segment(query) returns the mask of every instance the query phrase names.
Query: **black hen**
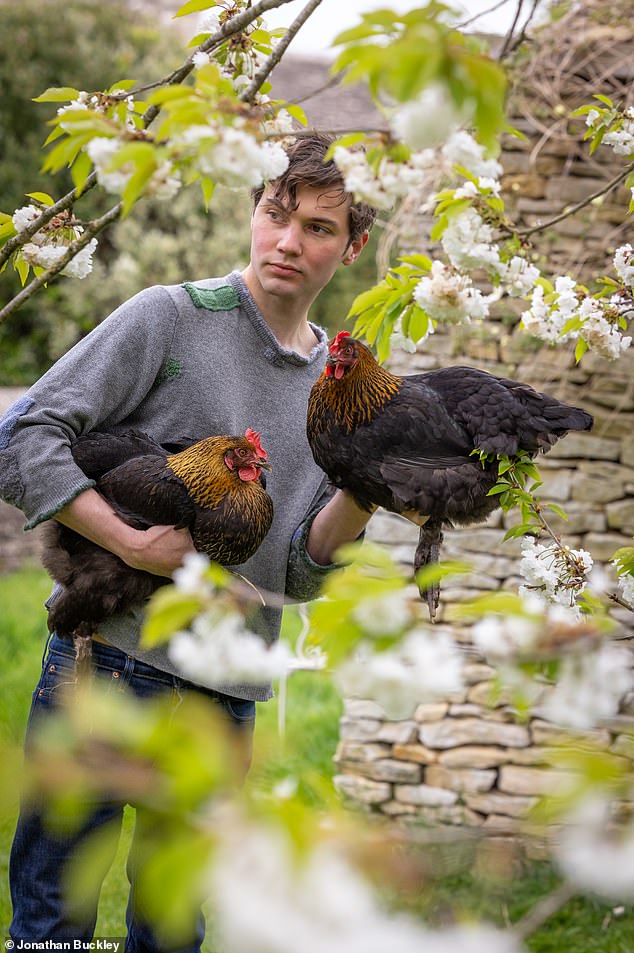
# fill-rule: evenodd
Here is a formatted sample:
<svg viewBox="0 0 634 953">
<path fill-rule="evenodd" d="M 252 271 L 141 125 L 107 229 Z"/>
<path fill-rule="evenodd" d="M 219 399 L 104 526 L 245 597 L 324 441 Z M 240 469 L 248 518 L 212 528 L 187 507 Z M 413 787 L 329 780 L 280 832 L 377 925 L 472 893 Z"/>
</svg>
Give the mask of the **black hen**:
<svg viewBox="0 0 634 953">
<path fill-rule="evenodd" d="M 532 454 L 547 450 L 570 430 L 590 430 L 594 421 L 591 415 L 516 381 L 498 377 L 472 367 L 456 366 L 407 377 L 392 375 L 377 363 L 368 347 L 341 331 L 330 343 L 326 368 L 311 390 L 308 409 L 307 433 L 313 456 L 335 486 L 348 489 L 363 508 L 370 510 L 377 506 L 401 514 L 421 527 L 415 559 L 415 570 L 438 559 L 443 525 L 478 523 L 499 506 L 498 496 L 486 496 L 497 481 L 498 468 L 496 460 L 484 464 L 471 454 L 474 448 L 488 453 L 512 455 L 523 449 Z M 438 606 L 439 586 L 420 591 L 427 599 L 432 620 Z"/>
<path fill-rule="evenodd" d="M 271 469 L 257 433 L 249 429 L 244 436 L 213 436 L 189 445 L 187 440 L 162 446 L 143 433 L 131 431 L 115 435 L 92 432 L 77 439 L 72 448 L 73 457 L 85 474 L 96 481 L 96 488 L 125 522 L 141 531 L 155 525 L 172 525 L 190 530 L 195 548 L 226 567 L 243 563 L 255 553 L 271 526 L 274 506 L 266 490 L 262 469 Z M 59 523 L 51 521 L 44 526 L 43 564 L 63 589 L 50 606 L 48 626 L 61 637 L 74 637 L 79 660 L 89 654 L 89 640 L 103 619 L 142 603 L 168 579 L 129 567 L 120 558 Z"/>
</svg>

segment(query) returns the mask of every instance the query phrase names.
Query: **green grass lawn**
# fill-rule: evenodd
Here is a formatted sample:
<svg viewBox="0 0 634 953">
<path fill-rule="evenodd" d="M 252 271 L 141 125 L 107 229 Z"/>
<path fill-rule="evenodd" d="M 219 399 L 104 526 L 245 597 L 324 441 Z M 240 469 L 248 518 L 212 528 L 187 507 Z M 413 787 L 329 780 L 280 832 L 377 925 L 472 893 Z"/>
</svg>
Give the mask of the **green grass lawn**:
<svg viewBox="0 0 634 953">
<path fill-rule="evenodd" d="M 396 865 L 402 876 L 402 887 L 389 900 L 401 909 L 414 910 L 436 925 L 478 916 L 501 926 L 517 920 L 557 884 L 557 876 L 547 862 L 531 862 L 516 852 L 491 849 L 481 846 L 406 848 L 412 866 Z M 331 790 L 332 760 L 336 744 L 341 703 L 329 680 L 322 675 L 298 673 L 289 680 L 285 739 L 277 734 L 277 701 L 259 705 L 254 760 L 250 776 L 250 784 L 271 783 L 290 775 L 297 779 L 306 802 L 321 805 Z M 50 588 L 47 576 L 37 568 L 0 577 L 0 642 L 3 660 L 0 677 L 0 739 L 20 744 L 46 638 L 45 612 L 42 606 Z M 630 906 L 621 911 L 595 899 L 573 898 L 530 938 L 526 946 L 534 953 L 632 953 L 634 949 L 634 912 Z M 124 919 L 127 889 L 124 867 L 134 821 L 132 809 L 126 811 L 120 849 L 103 888 L 96 936 L 121 936 L 125 934 Z M 11 913 L 6 873 L 16 811 L 0 823 L 0 863 L 3 872 L 0 887 L 0 929 L 6 934 Z M 415 875 L 408 878 L 401 873 L 409 868 Z"/>
</svg>

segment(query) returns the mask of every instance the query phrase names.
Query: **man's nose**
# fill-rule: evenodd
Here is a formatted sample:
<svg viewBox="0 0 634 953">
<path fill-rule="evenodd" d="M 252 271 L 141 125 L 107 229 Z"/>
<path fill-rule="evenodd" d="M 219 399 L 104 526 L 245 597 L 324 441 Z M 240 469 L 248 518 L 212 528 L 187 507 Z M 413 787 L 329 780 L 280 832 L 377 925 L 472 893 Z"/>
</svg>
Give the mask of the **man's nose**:
<svg viewBox="0 0 634 953">
<path fill-rule="evenodd" d="M 302 247 L 301 236 L 301 229 L 298 223 L 292 222 L 288 222 L 278 236 L 278 241 L 277 246 L 279 251 L 291 255 L 297 255 L 301 254 Z"/>
</svg>

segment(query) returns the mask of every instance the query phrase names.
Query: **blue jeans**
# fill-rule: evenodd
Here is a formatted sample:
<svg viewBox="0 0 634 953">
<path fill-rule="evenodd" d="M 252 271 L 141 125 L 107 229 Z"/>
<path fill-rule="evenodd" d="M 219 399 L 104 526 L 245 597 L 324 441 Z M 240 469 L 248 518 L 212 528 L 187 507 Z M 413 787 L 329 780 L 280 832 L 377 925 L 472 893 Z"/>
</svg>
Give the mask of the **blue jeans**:
<svg viewBox="0 0 634 953">
<path fill-rule="evenodd" d="M 52 833 L 40 812 L 32 806 L 23 805 L 18 822 L 10 857 L 10 879 L 13 913 L 10 935 L 13 940 L 89 940 L 93 937 L 97 916 L 100 882 L 90 912 L 73 910 L 64 894 L 64 868 L 75 849 L 85 838 L 107 825 L 121 824 L 124 806 L 123 802 L 108 800 L 90 804 L 87 819 L 79 829 L 70 834 Z M 186 692 L 203 694 L 221 706 L 231 724 L 236 726 L 244 760 L 248 758 L 255 717 L 255 702 L 239 699 L 197 686 L 138 661 L 115 648 L 93 641 L 93 668 L 98 676 L 108 680 L 118 689 L 126 688 L 139 698 L 165 696 L 177 707 Z M 35 724 L 56 708 L 58 689 L 75 678 L 74 645 L 53 635 L 43 662 L 42 674 L 34 693 L 25 742 L 27 757 Z M 127 928 L 126 953 L 165 953 L 165 947 L 160 944 L 138 907 L 135 895 L 135 840 L 133 836 L 127 867 L 130 890 L 126 919 Z M 205 935 L 205 922 L 201 911 L 192 929 L 191 941 L 179 947 L 179 953 L 198 953 Z M 112 856 L 103 860 L 102 882 L 111 864 L 117 847 L 113 843 Z M 147 821 L 146 812 L 137 807 L 137 830 Z"/>
</svg>

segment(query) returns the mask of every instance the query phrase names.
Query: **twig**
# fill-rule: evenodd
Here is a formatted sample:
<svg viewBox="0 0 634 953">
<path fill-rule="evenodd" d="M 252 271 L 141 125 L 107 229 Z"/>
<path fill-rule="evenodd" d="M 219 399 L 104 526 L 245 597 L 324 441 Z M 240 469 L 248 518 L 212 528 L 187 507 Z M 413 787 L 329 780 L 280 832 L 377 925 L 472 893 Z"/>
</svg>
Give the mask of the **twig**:
<svg viewBox="0 0 634 953">
<path fill-rule="evenodd" d="M 543 223 L 527 229 L 518 230 L 513 233 L 520 237 L 527 237 L 535 233 L 546 229 L 572 215 L 589 204 L 595 199 L 609 192 L 629 175 L 634 169 L 634 163 L 632 163 L 614 177 L 603 187 L 579 202 L 575 205 L 570 207 L 558 215 Z"/>
<path fill-rule="evenodd" d="M 526 940 L 555 913 L 574 897 L 577 891 L 569 882 L 565 882 L 541 900 L 519 921 L 513 926 L 513 932 L 519 940 Z"/>
<path fill-rule="evenodd" d="M 270 74 L 275 66 L 279 63 L 291 42 L 308 19 L 319 6 L 323 0 L 309 0 L 306 6 L 291 24 L 267 60 L 254 76 L 241 98 L 248 103 L 252 103 L 256 94 Z"/>
<path fill-rule="evenodd" d="M 524 0 L 518 0 L 518 2 L 512 25 L 506 36 L 499 54 L 498 55 L 498 61 L 503 60 L 507 53 L 520 15 Z"/>
<path fill-rule="evenodd" d="M 0 310 L 0 325 L 7 318 L 42 287 L 63 270 L 63 269 L 90 240 L 110 224 L 118 219 L 122 210 L 122 203 L 120 202 L 102 216 L 88 224 L 81 236 L 70 244 L 65 253 L 54 265 L 47 269 L 24 288 Z"/>
<path fill-rule="evenodd" d="M 461 30 L 475 22 L 483 16 L 493 12 L 503 6 L 507 4 L 508 0 L 501 0 L 493 6 L 476 14 L 472 17 L 454 26 L 456 30 Z"/>
<path fill-rule="evenodd" d="M 531 9 L 517 37 L 508 48 L 505 55 L 510 55 L 517 49 L 524 40 L 526 36 L 526 32 L 536 12 L 540 0 L 533 0 L 533 4 Z"/>
</svg>

